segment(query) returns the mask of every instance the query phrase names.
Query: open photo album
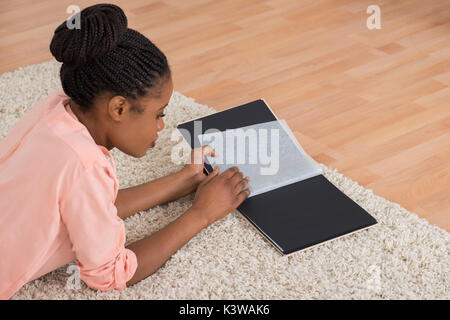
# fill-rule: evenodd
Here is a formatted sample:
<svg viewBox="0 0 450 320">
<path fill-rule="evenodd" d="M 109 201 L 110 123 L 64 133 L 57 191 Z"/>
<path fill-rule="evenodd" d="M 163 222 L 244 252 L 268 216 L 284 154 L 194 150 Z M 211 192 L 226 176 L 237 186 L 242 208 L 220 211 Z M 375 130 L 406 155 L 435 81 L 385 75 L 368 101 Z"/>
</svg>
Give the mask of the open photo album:
<svg viewBox="0 0 450 320">
<path fill-rule="evenodd" d="M 251 177 L 247 187 L 251 190 L 250 195 L 236 208 L 250 224 L 282 254 L 289 254 L 315 246 L 368 228 L 377 224 L 376 220 L 363 208 L 326 178 L 321 169 L 320 165 L 305 152 L 285 121 L 278 119 L 267 103 L 262 98 L 241 105 L 178 124 L 177 128 L 190 149 L 206 145 L 212 146 L 219 155 L 215 156 L 206 155 L 204 159 L 204 170 L 209 174 L 217 164 L 221 173 L 230 167 L 237 166 L 244 175 Z"/>
</svg>

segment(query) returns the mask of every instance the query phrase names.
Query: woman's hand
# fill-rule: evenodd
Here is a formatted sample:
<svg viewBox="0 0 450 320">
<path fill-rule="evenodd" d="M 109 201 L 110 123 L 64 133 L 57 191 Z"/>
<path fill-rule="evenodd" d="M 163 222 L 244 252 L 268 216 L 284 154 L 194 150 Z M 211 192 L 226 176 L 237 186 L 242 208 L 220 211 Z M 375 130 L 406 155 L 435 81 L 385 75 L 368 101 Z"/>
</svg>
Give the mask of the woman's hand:
<svg viewBox="0 0 450 320">
<path fill-rule="evenodd" d="M 204 156 L 206 155 L 217 156 L 218 154 L 211 146 L 208 145 L 196 148 L 191 151 L 191 158 L 190 163 L 186 164 L 182 170 L 184 170 L 189 178 L 190 179 L 194 180 L 196 184 L 195 187 L 204 180 L 207 176 L 203 173 L 204 163 Z"/>
<path fill-rule="evenodd" d="M 195 196 L 192 206 L 192 210 L 196 211 L 206 221 L 206 225 L 209 225 L 222 218 L 235 209 L 246 199 L 247 199 L 251 191 L 250 188 L 245 189 L 249 181 L 249 177 L 244 177 L 243 173 L 235 166 L 228 169 L 219 175 L 219 168 L 217 165 L 214 169 L 198 187 Z"/>
</svg>

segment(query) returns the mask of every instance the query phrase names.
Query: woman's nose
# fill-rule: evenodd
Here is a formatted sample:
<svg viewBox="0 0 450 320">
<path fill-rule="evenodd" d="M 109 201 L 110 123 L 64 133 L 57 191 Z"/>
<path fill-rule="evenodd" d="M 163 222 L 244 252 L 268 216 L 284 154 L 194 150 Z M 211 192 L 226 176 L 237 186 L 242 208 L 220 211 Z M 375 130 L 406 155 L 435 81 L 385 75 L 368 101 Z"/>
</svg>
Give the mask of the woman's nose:
<svg viewBox="0 0 450 320">
<path fill-rule="evenodd" d="M 161 119 L 157 122 L 157 131 L 160 131 L 164 129 L 165 125 L 164 121 Z"/>
</svg>

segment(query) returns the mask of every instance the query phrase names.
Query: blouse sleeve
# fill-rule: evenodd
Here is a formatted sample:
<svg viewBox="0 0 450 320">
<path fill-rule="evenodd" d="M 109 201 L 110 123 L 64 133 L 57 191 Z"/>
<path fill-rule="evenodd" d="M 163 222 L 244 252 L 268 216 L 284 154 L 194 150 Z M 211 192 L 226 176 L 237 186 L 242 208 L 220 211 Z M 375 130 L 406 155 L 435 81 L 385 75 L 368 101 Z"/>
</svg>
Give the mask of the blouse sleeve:
<svg viewBox="0 0 450 320">
<path fill-rule="evenodd" d="M 114 204 L 114 181 L 105 168 L 95 166 L 85 171 L 75 184 L 68 195 L 60 204 L 61 217 L 67 229 L 72 244 L 72 248 L 77 258 L 80 271 L 80 278 L 91 288 L 106 291 L 115 289 L 122 290 L 126 288 L 126 282 L 131 279 L 137 269 L 137 259 L 134 252 L 124 247 L 125 241 L 125 226 L 123 221 L 117 214 L 117 209 Z"/>
</svg>

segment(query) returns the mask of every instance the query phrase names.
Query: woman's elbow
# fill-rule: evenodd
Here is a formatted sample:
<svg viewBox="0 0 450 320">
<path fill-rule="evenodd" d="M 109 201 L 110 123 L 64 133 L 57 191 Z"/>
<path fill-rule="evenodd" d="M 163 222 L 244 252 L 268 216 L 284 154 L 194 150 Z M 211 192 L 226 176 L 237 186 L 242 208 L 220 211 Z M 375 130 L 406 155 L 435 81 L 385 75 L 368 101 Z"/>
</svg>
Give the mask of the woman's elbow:
<svg viewBox="0 0 450 320">
<path fill-rule="evenodd" d="M 137 268 L 137 258 L 133 251 L 125 248 L 115 257 L 115 259 L 108 263 L 97 268 L 89 269 L 85 269 L 82 265 L 78 265 L 80 269 L 80 277 L 86 284 L 90 288 L 103 291 L 118 290 L 123 290 L 127 288 L 127 283 L 133 276 Z"/>
</svg>

